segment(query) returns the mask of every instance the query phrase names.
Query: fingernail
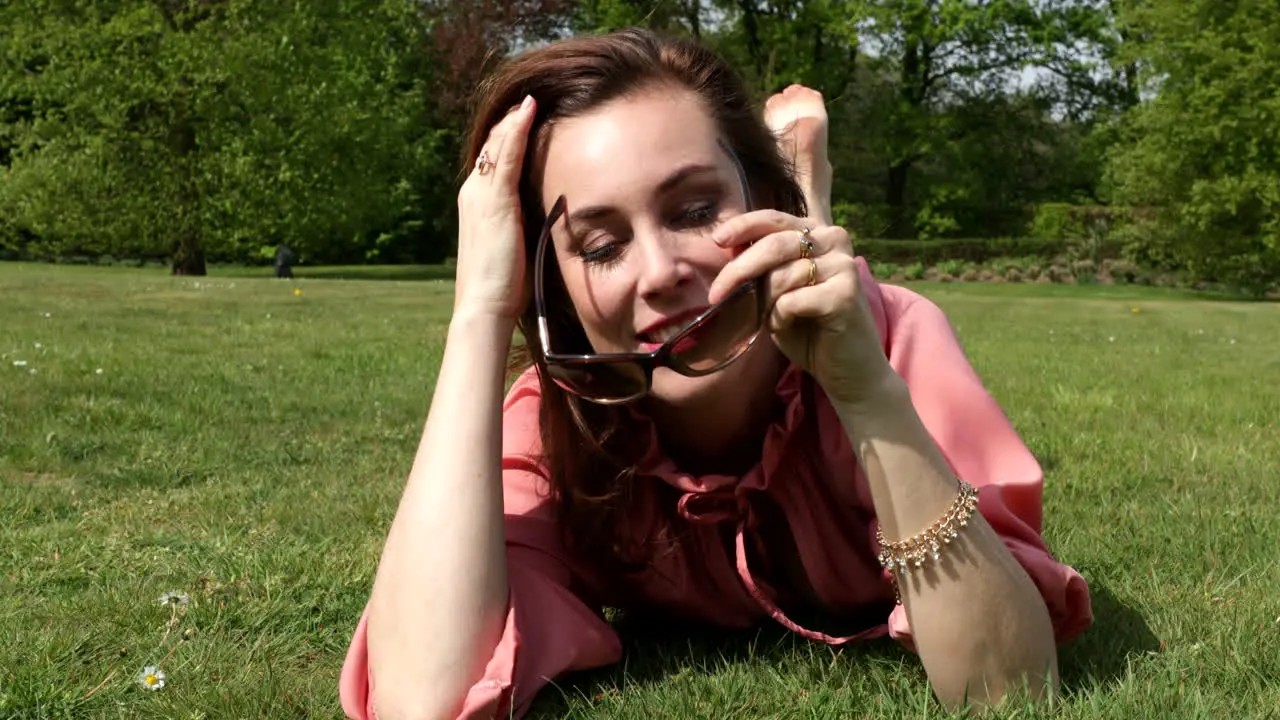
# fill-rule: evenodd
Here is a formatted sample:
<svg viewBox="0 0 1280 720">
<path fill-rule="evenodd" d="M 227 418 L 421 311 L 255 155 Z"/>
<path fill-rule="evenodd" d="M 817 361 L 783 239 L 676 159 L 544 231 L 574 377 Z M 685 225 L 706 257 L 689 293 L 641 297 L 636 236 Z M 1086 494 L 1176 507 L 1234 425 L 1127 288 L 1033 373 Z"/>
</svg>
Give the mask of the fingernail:
<svg viewBox="0 0 1280 720">
<path fill-rule="evenodd" d="M 531 95 L 526 95 L 521 105 L 521 110 L 528 110 L 533 105 L 534 101 Z"/>
</svg>

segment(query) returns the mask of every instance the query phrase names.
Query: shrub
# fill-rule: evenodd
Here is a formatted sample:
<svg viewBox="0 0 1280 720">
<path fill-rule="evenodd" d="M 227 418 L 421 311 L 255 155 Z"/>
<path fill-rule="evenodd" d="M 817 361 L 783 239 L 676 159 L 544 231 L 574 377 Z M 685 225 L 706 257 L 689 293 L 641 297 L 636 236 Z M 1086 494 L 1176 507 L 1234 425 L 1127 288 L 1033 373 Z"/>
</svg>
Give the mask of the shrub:
<svg viewBox="0 0 1280 720">
<path fill-rule="evenodd" d="M 1045 274 L 1048 276 L 1051 282 L 1060 283 L 1069 283 L 1074 281 L 1074 276 L 1069 268 L 1061 264 L 1054 264 L 1050 266 Z"/>
<path fill-rule="evenodd" d="M 963 274 L 969 266 L 965 261 L 957 259 L 947 259 L 936 264 L 937 269 L 940 274 L 945 274 L 955 276 L 959 276 Z"/>
<path fill-rule="evenodd" d="M 1005 256 L 1001 256 L 985 262 L 986 266 L 999 275 L 1005 275 L 1009 269 L 1015 268 L 1021 270 L 1027 266 L 1032 259 L 1026 258 L 1020 258 Z"/>
<path fill-rule="evenodd" d="M 872 276 L 878 279 L 890 278 L 897 275 L 901 272 L 900 266 L 895 263 L 875 263 L 870 266 Z"/>
<path fill-rule="evenodd" d="M 1136 264 L 1124 259 L 1107 261 L 1104 265 L 1104 271 L 1117 282 L 1125 284 L 1129 284 L 1137 282 L 1138 276 L 1142 274 L 1140 269 Z"/>
<path fill-rule="evenodd" d="M 918 262 L 907 265 L 902 268 L 902 274 L 906 280 L 919 280 L 924 278 L 926 273 L 924 265 Z"/>
<path fill-rule="evenodd" d="M 1009 267 L 1004 274 L 1004 279 L 1009 282 L 1023 282 L 1023 274 L 1017 267 Z"/>
<path fill-rule="evenodd" d="M 1047 203 L 1037 206 L 1035 215 L 1028 229 L 1031 235 L 1051 239 L 1058 242 L 1065 248 L 1070 259 L 1091 259 L 1097 261 L 1107 257 L 1115 257 L 1121 254 L 1124 242 L 1123 230 L 1131 215 L 1130 208 L 1095 205 L 1075 205 L 1063 203 Z"/>
<path fill-rule="evenodd" d="M 1074 262 L 1071 266 L 1073 278 L 1078 282 L 1085 283 L 1093 282 L 1097 280 L 1097 267 L 1093 260 L 1083 259 Z"/>
</svg>

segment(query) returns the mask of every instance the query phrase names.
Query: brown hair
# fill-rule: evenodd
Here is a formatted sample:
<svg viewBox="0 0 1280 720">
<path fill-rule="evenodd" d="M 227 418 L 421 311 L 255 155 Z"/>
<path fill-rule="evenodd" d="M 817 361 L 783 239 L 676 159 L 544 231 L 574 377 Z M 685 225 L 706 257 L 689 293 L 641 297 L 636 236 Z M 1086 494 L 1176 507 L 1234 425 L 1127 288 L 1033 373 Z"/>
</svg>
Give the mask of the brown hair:
<svg viewBox="0 0 1280 720">
<path fill-rule="evenodd" d="M 527 259 L 526 288 L 531 288 L 534 246 L 545 218 L 537 170 L 552 127 L 559 120 L 586 115 L 611 101 L 661 87 L 695 93 L 745 170 L 755 207 L 769 207 L 804 216 L 804 198 L 772 135 L 754 106 L 743 81 L 721 57 L 692 40 L 663 36 L 648 30 L 630 29 L 602 35 L 572 38 L 525 52 L 507 61 L 481 85 L 479 103 L 465 148 L 464 173 L 472 167 L 491 128 L 528 94 L 538 102 L 520 185 Z M 540 421 L 544 464 L 567 549 L 601 572 L 615 575 L 642 567 L 651 560 L 655 543 L 676 536 L 674 503 L 663 503 L 657 523 L 638 529 L 647 537 L 641 546 L 623 547 L 619 541 L 628 534 L 631 480 L 648 438 L 627 432 L 627 411 L 586 402 L 561 390 L 546 374 L 537 341 L 513 348 L 512 371 L 537 365 L 541 392 Z M 592 352 L 555 269 L 546 278 L 549 330 L 566 352 Z M 528 306 L 518 325 L 525 339 L 537 338 L 534 309 Z"/>
</svg>

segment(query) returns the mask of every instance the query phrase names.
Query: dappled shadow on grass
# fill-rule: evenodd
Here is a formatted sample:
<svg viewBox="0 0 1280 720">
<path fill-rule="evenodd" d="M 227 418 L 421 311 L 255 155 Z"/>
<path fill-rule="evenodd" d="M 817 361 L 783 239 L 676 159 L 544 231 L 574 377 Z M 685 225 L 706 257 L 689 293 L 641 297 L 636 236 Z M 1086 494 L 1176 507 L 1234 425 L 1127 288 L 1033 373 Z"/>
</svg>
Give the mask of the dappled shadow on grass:
<svg viewBox="0 0 1280 720">
<path fill-rule="evenodd" d="M 1104 585 L 1095 580 L 1089 583 L 1094 622 L 1081 636 L 1059 649 L 1059 661 L 1063 690 L 1068 693 L 1083 691 L 1095 686 L 1104 686 L 1120 680 L 1125 676 L 1130 659 L 1160 649 L 1160 642 L 1140 613 L 1114 596 Z"/>
<path fill-rule="evenodd" d="M 599 669 L 565 674 L 539 693 L 530 711 L 530 718 L 565 717 L 586 698 L 601 700 L 602 696 L 630 689 L 643 691 L 676 681 L 676 677 L 692 672 L 710 674 L 730 667 L 762 662 L 772 666 L 792 665 L 809 650 L 819 648 L 824 653 L 834 651 L 847 663 L 859 664 L 874 661 L 918 665 L 915 655 L 888 637 L 850 644 L 837 648 L 810 641 L 771 621 L 746 629 L 726 629 L 664 617 L 627 614 L 611 623 L 624 646 L 620 663 Z"/>
<path fill-rule="evenodd" d="M 623 644 L 623 660 L 613 666 L 561 676 L 537 695 L 529 716 L 537 719 L 596 712 L 605 708 L 588 709 L 607 696 L 630 689 L 644 691 L 672 682 L 686 672 L 713 673 L 723 668 L 755 662 L 769 665 L 794 663 L 807 645 L 819 646 L 771 622 L 747 630 L 729 630 L 655 617 L 627 616 L 612 623 Z M 1122 681 L 1131 658 L 1159 649 L 1159 642 L 1140 613 L 1118 600 L 1109 590 L 1096 582 L 1090 585 L 1095 622 L 1084 634 L 1058 650 L 1063 694 L 1070 695 Z M 924 674 L 916 655 L 887 637 L 876 640 L 852 643 L 835 650 L 853 675 L 884 670 L 885 662 L 916 670 L 918 677 L 910 678 L 908 684 L 924 686 Z"/>
</svg>

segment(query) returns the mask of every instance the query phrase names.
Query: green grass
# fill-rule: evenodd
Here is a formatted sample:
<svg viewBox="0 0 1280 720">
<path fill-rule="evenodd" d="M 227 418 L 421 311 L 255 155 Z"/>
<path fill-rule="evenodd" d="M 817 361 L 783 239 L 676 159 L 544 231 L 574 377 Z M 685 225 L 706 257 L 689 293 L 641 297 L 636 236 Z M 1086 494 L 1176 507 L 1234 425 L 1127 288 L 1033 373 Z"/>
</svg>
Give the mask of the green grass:
<svg viewBox="0 0 1280 720">
<path fill-rule="evenodd" d="M 0 718 L 323 718 L 339 716 L 335 682 L 425 417 L 453 295 L 450 281 L 273 280 L 223 271 L 211 278 L 173 279 L 157 271 L 0 264 Z M 1046 468 L 1046 538 L 1059 556 L 1082 572 L 1092 587 L 1097 624 L 1060 651 L 1065 693 L 1060 706 L 1008 714 L 1061 717 L 1266 717 L 1280 714 L 1280 304 L 1199 301 L 1182 293 L 1137 288 L 921 285 L 948 311 L 977 369 Z M 941 717 L 915 658 L 887 639 L 835 652 L 768 627 L 742 634 L 623 620 L 618 623 L 628 654 L 623 665 L 562 679 L 539 697 L 534 716 L 588 718 L 715 717 Z M 169 686 L 151 694 L 133 682 L 141 667 L 161 661 Z M 192 604 L 175 613 L 156 602 L 170 588 L 189 592 Z"/>
</svg>

